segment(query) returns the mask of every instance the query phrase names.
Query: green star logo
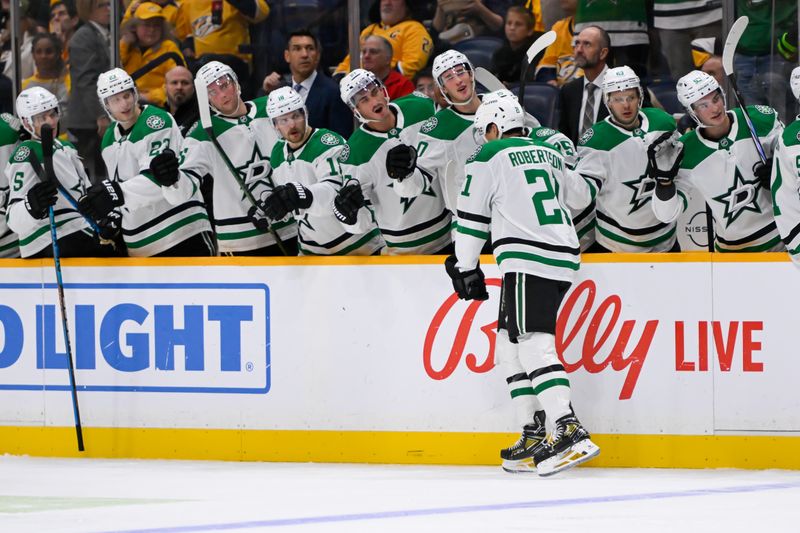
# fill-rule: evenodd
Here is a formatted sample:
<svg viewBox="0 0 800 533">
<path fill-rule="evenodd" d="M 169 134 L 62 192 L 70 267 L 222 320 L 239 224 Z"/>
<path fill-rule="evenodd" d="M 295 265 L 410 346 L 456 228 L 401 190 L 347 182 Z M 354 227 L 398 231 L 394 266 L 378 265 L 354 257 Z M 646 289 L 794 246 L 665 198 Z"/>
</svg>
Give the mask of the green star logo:
<svg viewBox="0 0 800 533">
<path fill-rule="evenodd" d="M 261 153 L 260 148 L 256 142 L 253 147 L 253 151 L 250 158 L 240 166 L 234 168 L 251 190 L 260 181 L 266 184 L 271 188 L 275 187 L 271 178 L 272 170 L 269 159 Z M 242 193 L 241 201 L 245 199 L 244 193 Z"/>
<path fill-rule="evenodd" d="M 728 227 L 741 215 L 748 210 L 757 213 L 762 212 L 758 204 L 759 185 L 757 177 L 750 181 L 745 180 L 737 166 L 735 173 L 734 182 L 726 192 L 713 198 L 714 201 L 721 203 L 724 207 L 724 217 L 726 221 L 726 227 Z"/>
<path fill-rule="evenodd" d="M 628 214 L 631 214 L 643 207 L 650 201 L 654 192 L 656 184 L 655 180 L 649 177 L 646 171 L 644 174 L 633 180 L 622 183 L 633 191 L 630 201 L 631 207 Z"/>
<path fill-rule="evenodd" d="M 304 213 L 302 219 L 299 219 L 295 218 L 299 227 L 305 226 L 306 227 L 311 231 L 315 231 L 315 229 L 310 223 L 308 219 L 309 217 L 308 213 Z"/>
<path fill-rule="evenodd" d="M 402 197 L 399 198 L 400 202 L 403 207 L 403 214 L 405 215 L 411 207 L 417 198 L 421 196 L 427 196 L 436 198 L 437 196 L 435 192 L 431 187 L 429 182 L 426 179 L 423 191 L 419 196 L 410 198 Z M 393 188 L 394 182 L 392 179 L 392 182 L 388 184 L 388 187 Z"/>
</svg>

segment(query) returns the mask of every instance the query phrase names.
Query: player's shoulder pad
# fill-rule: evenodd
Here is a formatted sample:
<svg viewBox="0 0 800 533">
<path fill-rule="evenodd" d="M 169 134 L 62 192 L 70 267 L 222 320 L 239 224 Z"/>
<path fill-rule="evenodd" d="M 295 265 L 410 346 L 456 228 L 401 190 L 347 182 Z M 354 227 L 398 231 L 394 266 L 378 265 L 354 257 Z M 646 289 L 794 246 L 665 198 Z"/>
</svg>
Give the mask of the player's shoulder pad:
<svg viewBox="0 0 800 533">
<path fill-rule="evenodd" d="M 280 138 L 274 145 L 271 152 L 270 157 L 270 164 L 273 168 L 277 168 L 281 164 L 285 162 L 285 154 L 284 156 L 286 141 Z"/>
<path fill-rule="evenodd" d="M 19 163 L 30 162 L 34 156 L 41 164 L 43 160 L 43 155 L 40 141 L 31 140 L 33 139 L 24 141 L 16 148 L 9 161 L 9 163 Z"/>
<path fill-rule="evenodd" d="M 641 108 L 641 112 L 647 117 L 649 125 L 649 131 L 671 131 L 675 130 L 677 125 L 675 120 L 672 115 L 661 109 L 651 107 Z"/>
<path fill-rule="evenodd" d="M 57 142 L 64 148 L 68 148 L 77 152 L 77 149 L 75 145 L 68 140 L 65 140 L 57 139 Z"/>
<path fill-rule="evenodd" d="M 620 132 L 610 124 L 606 119 L 595 124 L 582 135 L 579 139 L 578 146 L 589 148 L 600 151 L 609 151 L 621 143 L 629 139 L 630 137 Z"/>
<path fill-rule="evenodd" d="M 412 93 L 390 102 L 400 108 L 403 114 L 405 122 L 404 127 L 408 127 L 415 124 L 426 120 L 435 114 L 435 104 L 430 98 L 417 96 Z"/>
<path fill-rule="evenodd" d="M 800 146 L 800 120 L 795 120 L 795 121 L 786 126 L 782 134 L 782 140 L 785 146 Z"/>
<path fill-rule="evenodd" d="M 776 112 L 772 107 L 764 105 L 751 105 L 746 107 L 747 112 L 756 130 L 757 136 L 765 136 L 769 134 L 771 130 L 775 127 L 775 123 L 779 120 Z M 747 125 L 743 123 L 739 126 L 746 131 Z M 744 118 L 739 115 L 738 118 Z M 736 110 L 741 113 L 739 109 Z"/>
<path fill-rule="evenodd" d="M 339 135 L 326 129 L 317 129 L 314 133 L 305 146 L 300 154 L 299 159 L 307 162 L 312 163 L 321 156 L 327 153 L 331 150 L 337 147 L 342 147 L 345 143 L 344 139 Z"/>
<path fill-rule="evenodd" d="M 112 120 L 106 130 L 101 141 L 101 151 L 114 143 L 114 133 L 116 130 L 117 122 Z"/>
<path fill-rule="evenodd" d="M 507 149 L 525 146 L 534 146 L 535 144 L 532 139 L 525 137 L 510 137 L 491 141 L 481 146 L 479 151 L 474 156 L 472 161 L 483 162 L 487 162 L 498 153 Z"/>
<path fill-rule="evenodd" d="M 681 163 L 680 168 L 690 170 L 694 168 L 716 151 L 704 144 L 699 138 L 696 130 L 691 130 L 682 135 L 679 140 L 684 146 L 684 155 Z"/>
<path fill-rule="evenodd" d="M 358 166 L 368 162 L 374 155 L 386 140 L 385 138 L 372 135 L 359 128 L 350 137 L 339 155 L 339 162 L 343 164 Z"/>
<path fill-rule="evenodd" d="M 143 112 L 140 121 L 142 120 L 145 128 L 150 131 L 156 131 L 171 127 L 174 122 L 172 115 L 168 112 L 154 105 L 147 105 Z"/>
<path fill-rule="evenodd" d="M 250 102 L 256 109 L 255 118 L 268 118 L 267 109 L 267 104 L 268 96 L 263 96 L 252 99 Z"/>
<path fill-rule="evenodd" d="M 187 138 L 191 138 L 200 141 L 206 141 L 210 140 L 206 132 L 202 126 L 199 120 L 191 126 L 186 135 Z"/>
<path fill-rule="evenodd" d="M 19 139 L 19 130 L 20 124 L 18 119 L 9 113 L 0 113 L 0 146 L 4 146 L 17 143 Z"/>
<path fill-rule="evenodd" d="M 450 109 L 446 108 L 439 111 L 432 117 L 426 120 L 423 124 L 420 131 L 425 134 L 435 139 L 449 141 L 454 140 L 462 134 L 467 129 L 473 127 L 473 122 L 464 118 Z"/>
<path fill-rule="evenodd" d="M 533 139 L 546 139 L 560 132 L 559 131 L 544 126 L 540 126 L 542 127 L 533 128 L 528 136 Z"/>
<path fill-rule="evenodd" d="M 344 138 L 339 134 L 330 130 L 323 128 L 317 129 L 316 135 L 318 139 L 321 144 L 327 147 L 331 147 L 345 144 L 346 142 Z"/>
</svg>

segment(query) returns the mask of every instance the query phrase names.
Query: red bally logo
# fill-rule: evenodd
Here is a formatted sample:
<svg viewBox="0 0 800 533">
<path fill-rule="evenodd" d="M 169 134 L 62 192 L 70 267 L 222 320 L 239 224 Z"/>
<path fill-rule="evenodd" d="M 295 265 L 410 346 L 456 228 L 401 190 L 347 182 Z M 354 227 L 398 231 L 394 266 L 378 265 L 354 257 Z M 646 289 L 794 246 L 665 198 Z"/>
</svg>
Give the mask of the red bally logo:
<svg viewBox="0 0 800 533">
<path fill-rule="evenodd" d="M 626 356 L 636 320 L 624 320 L 610 350 L 602 350 L 607 344 L 620 319 L 622 304 L 619 295 L 610 295 L 595 305 L 597 289 L 594 281 L 586 280 L 577 285 L 568 295 L 562 306 L 557 320 L 556 345 L 559 356 L 567 372 L 574 372 L 582 367 L 592 374 L 600 373 L 610 365 L 613 370 L 619 372 L 627 370 L 619 399 L 630 399 L 632 395 L 658 326 L 658 320 L 647 320 L 640 338 Z M 474 301 L 469 304 L 460 322 L 448 357 L 443 367 L 438 370 L 434 369 L 431 361 L 434 342 L 443 322 L 458 300 L 457 295 L 453 294 L 438 308 L 428 329 L 424 345 L 423 361 L 426 372 L 432 379 L 441 380 L 448 378 L 458 366 L 466 346 L 475 316 L 483 302 Z M 465 359 L 468 370 L 478 373 L 489 372 L 494 366 L 494 346 L 497 320 L 479 328 L 489 341 L 489 353 L 481 363 L 474 353 L 467 353 Z M 586 327 L 582 337 L 581 356 L 577 361 L 571 362 L 564 360 L 563 353 Z M 488 286 L 501 286 L 499 277 L 485 280 Z M 599 362 L 596 357 L 601 351 L 608 354 Z"/>
</svg>

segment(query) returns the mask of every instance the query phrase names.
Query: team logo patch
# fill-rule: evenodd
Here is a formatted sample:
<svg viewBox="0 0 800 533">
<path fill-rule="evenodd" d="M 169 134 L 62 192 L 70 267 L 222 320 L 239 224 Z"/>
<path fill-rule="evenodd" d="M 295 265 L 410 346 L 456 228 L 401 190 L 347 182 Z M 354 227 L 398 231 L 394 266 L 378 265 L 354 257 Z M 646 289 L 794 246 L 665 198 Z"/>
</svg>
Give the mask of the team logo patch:
<svg viewBox="0 0 800 533">
<path fill-rule="evenodd" d="M 797 138 L 799 142 L 800 140 L 800 131 L 797 135 Z"/>
<path fill-rule="evenodd" d="M 346 144 L 340 153 L 338 159 L 340 163 L 343 163 L 347 161 L 349 157 L 350 153 L 350 146 Z"/>
<path fill-rule="evenodd" d="M 330 146 L 335 146 L 340 143 L 339 138 L 335 135 L 330 133 L 326 133 L 321 136 L 320 141 L 323 144 Z"/>
<path fill-rule="evenodd" d="M 14 156 L 14 160 L 20 162 L 25 161 L 29 157 L 30 153 L 30 149 L 26 146 L 21 146 L 17 151 Z"/>
<path fill-rule="evenodd" d="M 438 124 L 438 119 L 435 117 L 431 117 L 425 121 L 421 127 L 421 131 L 424 133 L 428 133 L 435 129 Z"/>
<path fill-rule="evenodd" d="M 414 96 L 422 98 L 430 99 L 427 95 L 423 93 L 416 90 L 415 89 L 412 93 Z"/>
<path fill-rule="evenodd" d="M 771 107 L 763 105 L 754 105 L 755 109 L 759 111 L 759 112 L 763 114 L 768 115 L 774 114 L 774 110 Z"/>
<path fill-rule="evenodd" d="M 474 161 L 476 159 L 482 148 L 481 146 L 478 146 L 474 151 L 469 157 L 467 160 L 467 163 Z"/>
<path fill-rule="evenodd" d="M 581 145 L 585 145 L 592 138 L 594 133 L 593 129 L 589 129 L 583 134 L 579 140 L 579 144 Z"/>
<path fill-rule="evenodd" d="M 166 125 L 164 119 L 156 115 L 151 115 L 153 116 L 148 117 L 146 121 L 147 126 L 153 130 L 157 130 L 162 128 Z"/>
<path fill-rule="evenodd" d="M 557 132 L 556 131 L 549 128 L 544 128 L 537 131 L 536 132 L 536 136 L 539 137 L 543 138 L 548 137 L 553 135 Z"/>
<path fill-rule="evenodd" d="M 16 120 L 14 116 L 8 113 L 1 113 L 0 115 L 0 119 L 13 126 L 15 124 Z"/>
</svg>

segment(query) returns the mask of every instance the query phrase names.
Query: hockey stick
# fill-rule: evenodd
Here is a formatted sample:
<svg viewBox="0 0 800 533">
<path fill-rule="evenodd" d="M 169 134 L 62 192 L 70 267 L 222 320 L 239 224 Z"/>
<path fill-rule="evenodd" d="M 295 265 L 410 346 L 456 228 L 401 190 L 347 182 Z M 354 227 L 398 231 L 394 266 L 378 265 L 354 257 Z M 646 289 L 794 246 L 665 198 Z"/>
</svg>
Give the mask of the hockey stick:
<svg viewBox="0 0 800 533">
<path fill-rule="evenodd" d="M 500 90 L 507 90 L 506 86 L 494 75 L 483 67 L 477 67 L 475 70 L 475 80 L 486 88 L 490 92 L 494 92 Z M 526 124 L 532 128 L 541 126 L 541 123 L 531 114 L 525 111 L 523 106 L 525 113 Z"/>
<path fill-rule="evenodd" d="M 214 134 L 208 97 L 207 88 L 203 83 L 195 82 L 195 90 L 197 97 L 201 126 L 204 130 L 233 177 L 248 200 L 258 210 L 263 212 L 260 205 L 230 160 Z M 268 230 L 275 240 L 281 252 L 284 256 L 288 256 L 289 254 L 277 233 L 267 219 L 269 225 Z"/>
<path fill-rule="evenodd" d="M 521 74 L 519 94 L 519 101 L 524 106 L 524 98 L 527 73 L 536 56 L 552 44 L 556 40 L 557 36 L 556 31 L 550 30 L 542 35 L 532 43 L 526 53 L 526 57 L 527 61 L 523 67 Z"/>
<path fill-rule="evenodd" d="M 74 420 L 79 451 L 84 452 L 84 447 L 73 360 L 65 301 L 59 249 L 58 247 L 56 226 L 53 205 L 48 210 L 53 252 L 59 302 L 62 320 L 62 326 L 67 354 L 69 375 L 73 408 Z M 48 124 L 42 126 L 40 135 L 43 155 L 44 170 L 46 179 L 58 184 L 54 171 L 52 158 L 53 154 L 53 130 Z"/>
<path fill-rule="evenodd" d="M 733 67 L 733 61 L 736 48 L 742 36 L 748 25 L 749 20 L 747 16 L 742 16 L 737 19 L 731 28 L 725 41 L 722 58 L 723 68 L 726 75 L 730 83 L 743 115 L 751 137 L 761 160 L 762 164 L 766 164 L 767 160 L 766 154 L 758 136 L 752 121 L 747 112 L 744 100 L 738 88 Z"/>
</svg>

